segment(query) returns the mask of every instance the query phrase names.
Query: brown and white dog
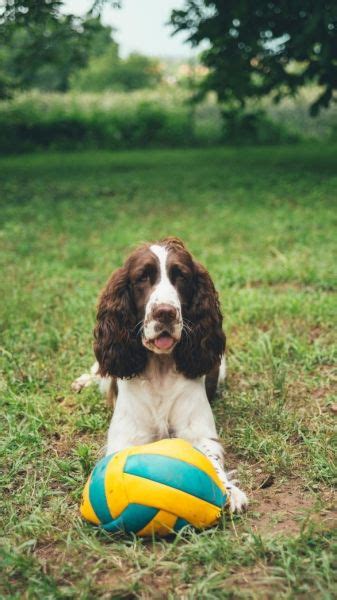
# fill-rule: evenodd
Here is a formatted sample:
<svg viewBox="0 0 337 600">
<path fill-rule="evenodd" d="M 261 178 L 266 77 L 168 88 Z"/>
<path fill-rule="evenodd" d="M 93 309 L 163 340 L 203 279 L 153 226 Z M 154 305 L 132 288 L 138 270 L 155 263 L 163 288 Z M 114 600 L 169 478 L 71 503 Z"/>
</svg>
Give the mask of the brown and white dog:
<svg viewBox="0 0 337 600">
<path fill-rule="evenodd" d="M 207 270 L 194 260 L 182 242 L 176 238 L 167 238 L 157 243 L 142 245 L 130 255 L 123 266 L 113 273 L 101 295 L 98 307 L 94 349 L 97 360 L 90 373 L 85 373 L 72 384 L 76 392 L 96 381 L 102 391 L 115 396 L 115 408 L 109 429 L 106 452 L 109 454 L 133 445 L 139 445 L 169 437 L 183 438 L 205 453 L 212 462 L 230 494 L 231 511 L 241 511 L 248 503 L 246 495 L 227 476 L 224 470 L 224 452 L 218 437 L 209 401 L 213 398 L 217 384 L 225 378 L 225 336 L 222 330 L 222 316 L 217 293 Z"/>
</svg>

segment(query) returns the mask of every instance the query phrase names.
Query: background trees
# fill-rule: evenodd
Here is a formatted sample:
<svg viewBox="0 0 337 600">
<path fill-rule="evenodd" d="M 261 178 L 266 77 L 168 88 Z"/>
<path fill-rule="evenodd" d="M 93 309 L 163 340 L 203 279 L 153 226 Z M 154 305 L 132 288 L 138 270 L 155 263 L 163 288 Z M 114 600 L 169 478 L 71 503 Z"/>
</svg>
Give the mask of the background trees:
<svg viewBox="0 0 337 600">
<path fill-rule="evenodd" d="M 160 83 L 162 77 L 158 60 L 147 57 L 137 53 L 132 53 L 126 59 L 121 59 L 118 54 L 118 45 L 111 42 L 103 53 L 91 57 L 86 68 L 77 71 L 71 81 L 71 85 L 72 89 L 78 89 L 84 91 L 99 92 L 105 89 L 124 90 L 128 91 L 137 89 L 153 87 Z"/>
<path fill-rule="evenodd" d="M 209 71 L 199 85 L 197 98 L 213 89 L 228 112 L 244 107 L 249 98 L 260 98 L 270 94 L 276 102 L 286 95 L 294 95 L 299 88 L 311 82 L 319 85 L 319 93 L 311 106 L 311 114 L 316 115 L 321 108 L 328 106 L 337 87 L 337 3 L 333 0 L 318 2 L 311 0 L 257 0 L 253 4 L 248 0 L 186 0 L 184 9 L 172 11 L 171 22 L 175 32 L 184 31 L 192 45 L 206 47 L 200 58 Z M 108 87 L 129 90 L 156 85 L 160 80 L 158 63 L 145 57 L 135 54 L 124 60 L 119 59 L 117 43 L 113 40 L 114 30 L 100 23 L 100 10 L 110 0 L 96 0 L 88 14 L 83 18 L 62 14 L 62 0 L 6 0 L 0 10 L 0 33 L 2 42 L 0 50 L 0 95 L 5 96 L 12 89 L 38 88 L 44 90 L 66 91 L 71 84 L 78 88 L 99 91 Z"/>
<path fill-rule="evenodd" d="M 39 0 L 35 2 L 31 0 L 16 1 L 6 1 L 1 13 L 0 31 L 2 40 L 0 55 L 0 69 L 7 82 L 8 87 L 24 89 L 32 87 L 39 87 L 43 89 L 64 91 L 68 88 L 69 77 L 74 70 L 86 64 L 92 41 L 101 26 L 98 19 L 87 22 L 83 22 L 71 15 L 61 15 L 60 10 L 62 3 L 58 0 Z"/>
<path fill-rule="evenodd" d="M 173 11 L 170 20 L 171 32 L 186 32 L 186 39 L 201 51 L 200 58 L 175 60 L 169 57 L 151 58 L 135 53 L 121 58 L 114 28 L 101 24 L 101 10 L 110 0 L 92 0 L 91 9 L 82 17 L 65 14 L 64 0 L 0 0 L 0 101 L 0 152 L 42 148 L 103 147 L 126 147 L 149 145 L 275 144 L 313 138 L 337 138 L 336 108 L 332 106 L 337 83 L 337 0 L 323 0 L 319 3 L 312 0 L 257 0 L 253 4 L 247 0 L 186 0 L 182 9 Z M 321 112 L 318 119 L 310 119 L 308 108 L 313 116 Z M 145 21 L 139 24 L 141 29 L 147 26 Z"/>
<path fill-rule="evenodd" d="M 175 31 L 186 31 L 188 40 L 195 46 L 205 42 L 208 47 L 202 54 L 202 61 L 210 70 L 202 84 L 201 93 L 212 89 L 216 92 L 220 101 L 235 108 L 244 106 L 248 98 L 259 98 L 271 93 L 276 101 L 287 95 L 295 94 L 299 87 L 311 82 L 317 83 L 320 87 L 320 93 L 311 106 L 311 113 L 315 116 L 321 107 L 328 106 L 337 87 L 337 5 L 336 0 L 316 2 L 312 0 L 257 0 L 253 2 L 246 0 L 186 0 L 184 9 L 172 11 L 171 22 Z"/>
<path fill-rule="evenodd" d="M 72 83 L 77 88 L 92 91 L 101 91 L 106 88 L 133 89 L 152 86 L 160 80 L 158 62 L 137 54 L 131 55 L 127 60 L 120 60 L 118 53 L 118 46 L 113 37 L 114 31 L 112 27 L 101 25 L 99 10 L 104 3 L 95 2 L 90 12 L 83 18 L 62 14 L 61 9 L 63 4 L 62 0 L 7 0 L 0 12 L 0 33 L 1 37 L 0 58 L 0 97 L 7 97 L 12 90 L 36 88 L 45 91 L 67 91 Z"/>
</svg>

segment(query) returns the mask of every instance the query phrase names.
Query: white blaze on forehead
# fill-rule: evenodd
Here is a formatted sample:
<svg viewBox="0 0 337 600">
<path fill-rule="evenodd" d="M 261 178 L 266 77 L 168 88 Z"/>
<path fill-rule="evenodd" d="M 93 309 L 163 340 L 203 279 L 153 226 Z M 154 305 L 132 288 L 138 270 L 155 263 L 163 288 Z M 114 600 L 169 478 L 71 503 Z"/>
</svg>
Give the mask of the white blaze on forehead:
<svg viewBox="0 0 337 600">
<path fill-rule="evenodd" d="M 160 277 L 162 280 L 163 274 L 167 277 L 166 266 L 167 259 L 168 255 L 168 251 L 167 250 L 164 246 L 160 246 L 155 244 L 150 246 L 150 251 L 151 249 L 152 253 L 156 255 L 159 261 L 160 267 Z"/>
<path fill-rule="evenodd" d="M 173 305 L 177 308 L 180 308 L 180 304 L 178 295 L 168 276 L 167 269 L 167 265 L 168 251 L 166 247 L 157 245 L 153 245 L 149 248 L 158 259 L 160 268 L 160 276 L 159 281 L 152 294 L 149 300 L 149 305 L 164 303 Z"/>
<path fill-rule="evenodd" d="M 167 248 L 155 244 L 150 246 L 151 252 L 157 257 L 159 264 L 159 280 L 154 289 L 149 299 L 147 304 L 145 317 L 149 317 L 154 305 L 166 303 L 174 306 L 180 314 L 180 303 L 177 291 L 169 279 L 167 271 L 167 264 L 168 252 Z"/>
<path fill-rule="evenodd" d="M 158 281 L 153 290 L 146 305 L 144 323 L 144 337 L 147 339 L 153 339 L 156 335 L 156 326 L 157 322 L 153 317 L 153 309 L 160 304 L 167 304 L 173 306 L 177 311 L 177 319 L 174 325 L 174 333 L 178 338 L 181 333 L 182 324 L 181 303 L 176 288 L 172 284 L 168 276 L 167 269 L 167 261 L 169 253 L 166 247 L 155 244 L 155 245 L 150 246 L 150 251 L 157 257 L 159 264 L 159 276 Z"/>
</svg>

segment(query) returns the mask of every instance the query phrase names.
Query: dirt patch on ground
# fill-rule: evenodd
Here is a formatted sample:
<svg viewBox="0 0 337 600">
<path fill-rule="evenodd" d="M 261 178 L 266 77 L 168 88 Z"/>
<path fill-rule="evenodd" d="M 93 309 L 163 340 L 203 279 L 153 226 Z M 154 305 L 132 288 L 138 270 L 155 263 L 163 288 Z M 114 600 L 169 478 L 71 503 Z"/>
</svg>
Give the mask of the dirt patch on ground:
<svg viewBox="0 0 337 600">
<path fill-rule="evenodd" d="M 110 568 L 106 570 L 102 569 L 100 573 L 96 575 L 95 586 L 97 586 L 97 590 L 99 597 L 102 593 L 104 598 L 119 598 L 125 600 L 131 600 L 139 598 L 138 594 L 125 589 L 125 584 L 129 583 L 130 584 L 134 583 L 137 588 L 137 581 L 132 582 L 132 578 L 131 576 L 122 569 L 120 570 L 116 569 L 114 570 Z M 138 578 L 133 578 L 135 580 Z"/>
<path fill-rule="evenodd" d="M 245 598 L 249 598 L 259 600 L 265 600 L 274 599 L 284 591 L 284 587 L 280 581 L 280 579 L 273 574 L 271 569 L 262 564 L 253 567 L 241 569 L 227 578 L 224 587 L 225 590 L 230 590 L 233 594 L 233 598 L 235 598 L 235 592 L 239 590 L 240 594 L 245 593 Z"/>
<path fill-rule="evenodd" d="M 53 569 L 57 570 L 58 566 L 65 562 L 66 556 L 66 550 L 63 544 L 45 540 L 46 541 L 40 541 L 35 548 L 33 555 L 38 559 L 41 565 L 42 570 L 45 574 L 49 574 Z"/>
<path fill-rule="evenodd" d="M 50 451 L 55 454 L 56 458 L 64 458 L 71 455 L 77 440 L 73 440 L 75 436 L 71 438 L 70 436 L 58 432 L 54 432 L 51 436 L 50 443 Z"/>
<path fill-rule="evenodd" d="M 254 520 L 253 529 L 260 533 L 277 533 L 281 532 L 285 534 L 296 533 L 300 530 L 300 524 L 305 515 L 312 507 L 314 503 L 314 499 L 311 494 L 301 492 L 297 486 L 288 483 L 279 487 L 274 485 L 266 489 L 258 489 L 253 492 L 252 497 L 253 502 L 252 507 L 256 513 L 257 518 Z"/>
<path fill-rule="evenodd" d="M 250 501 L 244 522 L 257 533 L 264 535 L 272 535 L 276 534 L 293 535 L 298 534 L 304 522 L 308 520 L 322 521 L 322 525 L 328 528 L 337 523 L 337 516 L 336 495 L 334 490 L 321 485 L 315 489 L 309 489 L 301 478 L 295 477 L 283 481 L 264 470 L 260 464 L 246 465 L 248 478 L 245 485 L 242 480 L 238 484 L 247 494 Z M 234 469 L 240 462 L 237 456 L 231 452 L 230 448 L 225 449 L 227 471 Z"/>
<path fill-rule="evenodd" d="M 252 520 L 252 528 L 259 534 L 274 534 L 281 533 L 287 535 L 296 535 L 307 520 L 320 521 L 324 527 L 331 527 L 337 523 L 336 496 L 332 490 L 326 489 L 315 492 L 305 489 L 298 480 L 294 479 L 282 484 L 273 483 L 269 486 L 257 487 L 251 494 L 251 509 L 254 513 Z"/>
<path fill-rule="evenodd" d="M 286 386 L 286 393 L 287 403 L 292 406 L 296 407 L 297 411 L 301 407 L 305 407 L 306 411 L 308 408 L 308 403 L 310 406 L 310 397 L 312 393 L 309 384 L 303 381 L 294 381 L 296 382 L 289 381 Z M 317 408 L 315 405 L 314 408 L 317 412 Z"/>
<path fill-rule="evenodd" d="M 58 458 L 65 458 L 72 456 L 78 444 L 86 444 L 94 449 L 93 451 L 99 456 L 103 453 L 102 435 L 100 434 L 72 432 L 60 433 L 56 431 L 50 435 L 50 443 L 49 450 Z"/>
<path fill-rule="evenodd" d="M 337 366 L 334 364 L 325 364 L 317 366 L 314 372 L 317 376 L 326 378 L 326 380 L 330 383 L 331 381 L 336 383 L 337 381 Z"/>
<path fill-rule="evenodd" d="M 268 488 L 258 487 L 250 493 L 251 502 L 250 509 L 247 515 L 250 526 L 256 533 L 266 536 L 283 535 L 287 537 L 298 535 L 302 527 L 309 522 L 318 524 L 322 531 L 330 530 L 337 527 L 337 516 L 336 495 L 333 489 L 320 489 L 317 493 L 305 489 L 299 480 L 294 479 L 281 485 L 271 484 Z M 285 580 L 278 576 L 274 569 L 260 561 L 253 566 L 240 568 L 226 579 L 223 589 L 232 593 L 235 599 L 237 590 L 248 600 L 272 600 L 286 592 L 285 585 Z M 264 481 L 270 481 L 267 476 Z"/>
</svg>

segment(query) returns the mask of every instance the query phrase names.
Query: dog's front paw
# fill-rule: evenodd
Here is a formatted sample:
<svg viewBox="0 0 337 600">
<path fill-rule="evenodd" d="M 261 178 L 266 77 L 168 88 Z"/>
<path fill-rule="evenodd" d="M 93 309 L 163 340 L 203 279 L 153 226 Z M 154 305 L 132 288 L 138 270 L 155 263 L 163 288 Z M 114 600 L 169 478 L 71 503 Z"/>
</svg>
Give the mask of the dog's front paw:
<svg viewBox="0 0 337 600">
<path fill-rule="evenodd" d="M 83 390 L 82 389 L 87 387 L 91 385 L 93 381 L 93 379 L 92 375 L 88 373 L 84 373 L 79 377 L 72 382 L 71 387 L 71 388 L 74 392 L 79 393 Z"/>
<path fill-rule="evenodd" d="M 247 508 L 249 502 L 247 497 L 245 493 L 236 486 L 233 485 L 228 486 L 229 500 L 229 507 L 231 512 L 241 512 Z"/>
</svg>

